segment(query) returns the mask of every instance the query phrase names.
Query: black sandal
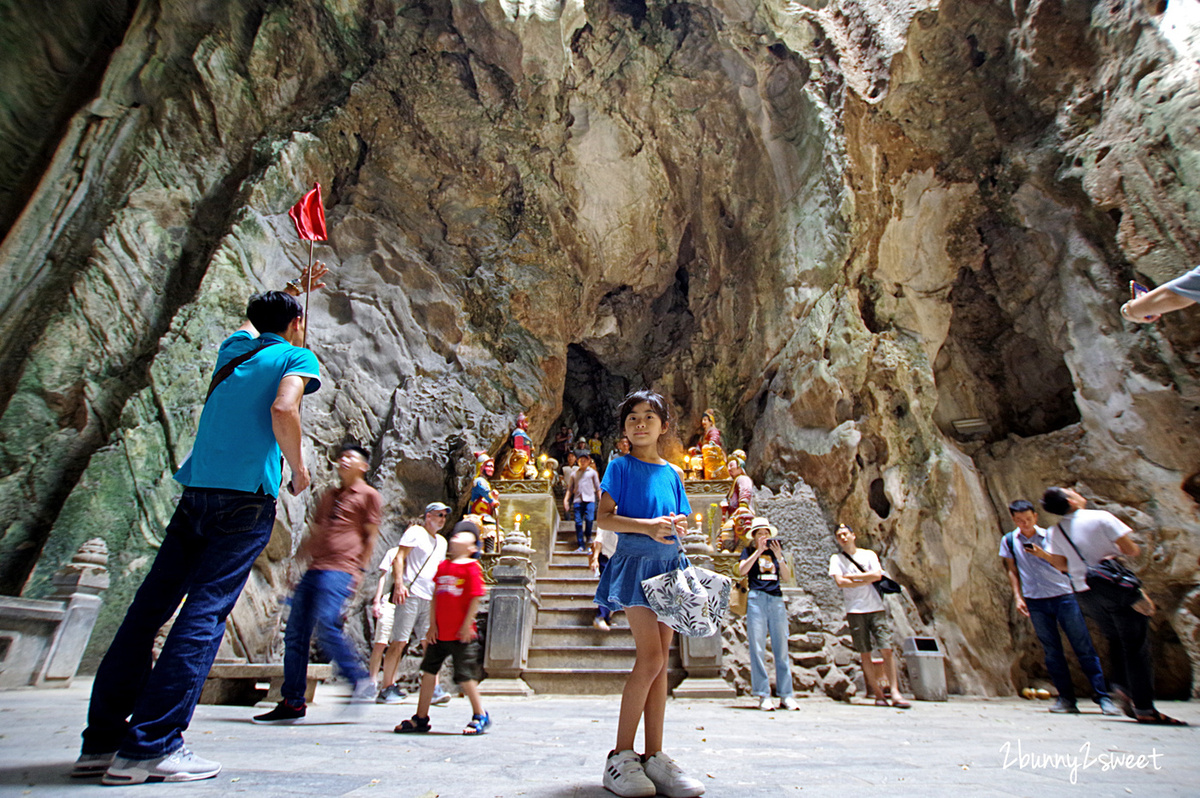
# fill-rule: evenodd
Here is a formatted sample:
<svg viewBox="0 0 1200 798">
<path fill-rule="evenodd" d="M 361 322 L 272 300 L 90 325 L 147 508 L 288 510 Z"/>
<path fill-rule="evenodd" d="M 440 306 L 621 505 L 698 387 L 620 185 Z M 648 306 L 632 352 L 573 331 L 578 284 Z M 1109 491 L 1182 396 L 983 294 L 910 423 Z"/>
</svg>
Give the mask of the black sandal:
<svg viewBox="0 0 1200 798">
<path fill-rule="evenodd" d="M 1185 727 L 1189 725 L 1187 722 L 1167 716 L 1156 710 L 1145 713 L 1138 711 L 1136 717 L 1136 721 L 1141 724 L 1173 726 L 1180 727 Z"/>
<path fill-rule="evenodd" d="M 414 715 L 411 719 L 403 721 L 393 729 L 394 733 L 402 734 L 405 733 L 426 733 L 430 731 L 430 720 L 428 716 L 424 717 Z"/>
</svg>

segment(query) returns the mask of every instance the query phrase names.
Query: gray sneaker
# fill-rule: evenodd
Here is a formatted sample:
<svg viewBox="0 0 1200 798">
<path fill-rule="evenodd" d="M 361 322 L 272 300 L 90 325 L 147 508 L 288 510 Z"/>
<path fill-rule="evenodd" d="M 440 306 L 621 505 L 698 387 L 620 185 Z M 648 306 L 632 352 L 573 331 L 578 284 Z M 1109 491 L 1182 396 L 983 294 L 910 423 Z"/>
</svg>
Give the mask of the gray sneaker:
<svg viewBox="0 0 1200 798">
<path fill-rule="evenodd" d="M 445 705 L 451 702 L 452 698 L 451 694 L 442 688 L 439 683 L 435 688 L 434 692 L 431 698 L 431 705 Z"/>
<path fill-rule="evenodd" d="M 1059 696 L 1055 702 L 1048 710 L 1050 713 L 1061 714 L 1079 714 L 1078 707 L 1074 701 L 1070 701 Z"/>
<path fill-rule="evenodd" d="M 215 777 L 221 770 L 221 764 L 198 757 L 186 747 L 182 747 L 171 754 L 149 760 L 136 760 L 117 756 L 103 777 L 102 783 L 106 785 L 122 785 L 161 782 L 181 782 L 201 780 Z"/>
<path fill-rule="evenodd" d="M 383 704 L 397 704 L 402 702 L 406 698 L 406 693 L 399 689 L 397 685 L 393 684 L 382 689 L 376 698 L 376 703 Z"/>
<path fill-rule="evenodd" d="M 1097 702 L 1102 713 L 1107 716 L 1116 716 L 1124 714 L 1122 710 L 1111 698 L 1103 697 Z"/>
<path fill-rule="evenodd" d="M 81 754 L 74 764 L 70 776 L 74 778 L 101 778 L 113 762 L 115 756 L 114 752 L 99 754 Z"/>
<path fill-rule="evenodd" d="M 349 700 L 353 704 L 367 704 L 374 703 L 376 699 L 376 688 L 374 682 L 369 679 L 362 679 L 354 684 Z"/>
</svg>

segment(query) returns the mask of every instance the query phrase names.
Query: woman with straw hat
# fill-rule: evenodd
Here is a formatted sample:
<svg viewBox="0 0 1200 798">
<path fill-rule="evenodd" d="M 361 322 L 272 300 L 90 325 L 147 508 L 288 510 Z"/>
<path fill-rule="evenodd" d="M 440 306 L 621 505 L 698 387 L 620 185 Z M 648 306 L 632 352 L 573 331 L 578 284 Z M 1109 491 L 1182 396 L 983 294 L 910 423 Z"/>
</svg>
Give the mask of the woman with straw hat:
<svg viewBox="0 0 1200 798">
<path fill-rule="evenodd" d="M 766 662 L 766 640 L 769 633 L 775 663 L 776 691 L 783 710 L 799 710 L 799 705 L 794 698 L 788 646 L 788 623 L 781 582 L 792 577 L 778 539 L 778 531 L 765 517 L 755 517 L 750 524 L 750 545 L 744 548 L 738 574 L 748 578 L 748 593 L 746 619 L 751 665 L 751 691 L 759 700 L 759 710 L 774 711 Z"/>
</svg>

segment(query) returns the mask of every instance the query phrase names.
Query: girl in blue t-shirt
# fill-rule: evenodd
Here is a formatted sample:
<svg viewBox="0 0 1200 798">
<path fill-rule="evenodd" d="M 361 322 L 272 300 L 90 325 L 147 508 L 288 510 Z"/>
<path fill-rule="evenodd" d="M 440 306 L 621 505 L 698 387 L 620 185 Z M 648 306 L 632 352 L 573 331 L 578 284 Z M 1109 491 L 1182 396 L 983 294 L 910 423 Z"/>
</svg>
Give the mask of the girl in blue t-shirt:
<svg viewBox="0 0 1200 798">
<path fill-rule="evenodd" d="M 658 440 L 669 428 L 670 416 L 665 399 L 652 391 L 638 391 L 627 395 L 618 412 L 623 432 L 630 442 L 630 455 L 613 460 L 603 477 L 596 525 L 619 533 L 616 550 L 600 579 L 594 602 L 611 611 L 624 610 L 635 642 L 636 660 L 623 690 L 615 749 L 608 755 L 603 778 L 604 787 L 621 796 L 700 796 L 704 791 L 703 783 L 687 776 L 661 749 L 667 691 L 667 667 L 673 633 L 650 608 L 640 582 L 686 564 L 677 537 L 685 533 L 690 507 L 678 471 L 659 455 Z M 645 716 L 645 754 L 640 756 L 633 750 L 638 725 Z"/>
</svg>

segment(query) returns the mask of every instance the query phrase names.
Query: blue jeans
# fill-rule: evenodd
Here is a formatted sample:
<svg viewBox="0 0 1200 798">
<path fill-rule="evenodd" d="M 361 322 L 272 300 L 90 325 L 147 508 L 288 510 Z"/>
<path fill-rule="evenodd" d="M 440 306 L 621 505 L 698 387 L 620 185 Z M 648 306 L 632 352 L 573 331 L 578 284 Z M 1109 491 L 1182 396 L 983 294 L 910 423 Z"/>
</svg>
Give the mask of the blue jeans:
<svg viewBox="0 0 1200 798">
<path fill-rule="evenodd" d="M 1092 687 L 1093 700 L 1099 703 L 1100 699 L 1108 697 L 1108 688 L 1101 666 L 1080 607 L 1071 593 L 1059 596 L 1040 599 L 1025 599 L 1032 623 L 1044 653 L 1045 665 L 1061 698 L 1074 703 L 1076 697 L 1059 631 L 1061 627 Z"/>
<path fill-rule="evenodd" d="M 783 597 L 751 589 L 748 593 L 746 619 L 751 665 L 751 690 L 753 695 L 760 698 L 770 697 L 770 686 L 765 657 L 766 638 L 769 632 L 775 663 L 776 689 L 779 699 L 793 696 L 793 686 L 788 649 L 788 621 Z"/>
<path fill-rule="evenodd" d="M 285 634 L 284 680 L 281 689 L 281 695 L 288 704 L 297 707 L 304 706 L 307 683 L 307 670 L 311 638 L 315 627 L 321 648 L 338 666 L 345 677 L 355 684 L 369 676 L 358 655 L 343 635 L 341 614 L 343 605 L 352 593 L 353 575 L 342 571 L 310 569 L 305 573 L 293 594 Z"/>
<path fill-rule="evenodd" d="M 603 606 L 597 606 L 597 617 L 606 622 L 612 617 L 612 611 Z M 606 568 L 609 558 L 602 554 L 598 554 L 598 565 L 599 575 L 602 576 Z"/>
<path fill-rule="evenodd" d="M 575 527 L 578 547 L 583 548 L 590 544 L 592 536 L 592 526 L 595 519 L 596 501 L 589 502 L 574 502 Z"/>
<path fill-rule="evenodd" d="M 225 631 L 225 620 L 241 593 L 253 563 L 269 541 L 276 511 L 276 497 L 231 491 L 188 489 L 181 497 L 153 564 L 136 594 L 95 676 L 82 748 L 84 754 L 116 753 L 130 759 L 150 759 L 169 754 L 183 746 L 182 731 L 187 728 Z M 156 662 L 152 664 L 152 648 L 157 632 L 179 607 L 179 611 Z"/>
</svg>

